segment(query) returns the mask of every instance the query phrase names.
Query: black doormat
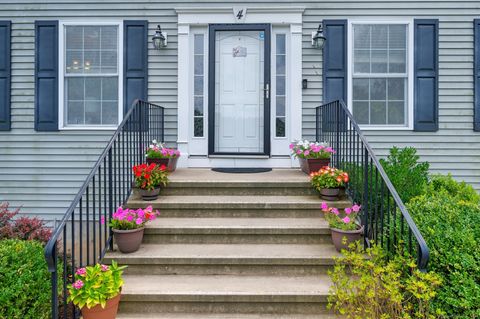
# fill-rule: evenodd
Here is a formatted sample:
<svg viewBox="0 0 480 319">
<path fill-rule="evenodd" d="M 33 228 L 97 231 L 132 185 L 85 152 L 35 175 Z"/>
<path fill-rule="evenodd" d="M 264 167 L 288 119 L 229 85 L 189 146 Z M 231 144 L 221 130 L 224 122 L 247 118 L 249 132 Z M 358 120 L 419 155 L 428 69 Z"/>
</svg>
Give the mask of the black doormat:
<svg viewBox="0 0 480 319">
<path fill-rule="evenodd" d="M 272 168 L 212 168 L 212 171 L 224 173 L 260 173 L 272 171 Z"/>
</svg>

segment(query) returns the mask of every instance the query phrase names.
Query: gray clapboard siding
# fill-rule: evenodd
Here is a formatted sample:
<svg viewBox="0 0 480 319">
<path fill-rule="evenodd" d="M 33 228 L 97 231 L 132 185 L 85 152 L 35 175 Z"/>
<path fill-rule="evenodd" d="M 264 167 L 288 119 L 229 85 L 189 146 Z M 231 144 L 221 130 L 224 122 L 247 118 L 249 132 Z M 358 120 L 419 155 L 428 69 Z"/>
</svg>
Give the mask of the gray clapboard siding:
<svg viewBox="0 0 480 319">
<path fill-rule="evenodd" d="M 238 5 L 240 1 L 214 0 L 207 1 L 181 0 L 174 1 L 152 0 L 84 0 L 80 2 L 76 0 L 3 0 L 0 4 L 0 19 L 12 20 L 12 131 L 0 133 L 0 201 L 9 200 L 13 206 L 24 205 L 23 212 L 42 215 L 48 219 L 60 218 L 112 133 L 103 131 L 70 131 L 41 133 L 33 131 L 34 61 L 34 21 L 44 19 L 115 20 L 138 19 L 149 19 L 149 38 L 153 35 L 156 25 L 160 23 L 169 36 L 169 45 L 165 50 L 155 51 L 150 45 L 148 58 L 149 64 L 148 91 L 149 100 L 166 107 L 166 141 L 174 143 L 177 137 L 177 20 L 174 7 L 213 7 Z M 370 131 L 366 133 L 379 155 L 385 155 L 392 145 L 417 147 L 422 159 L 431 161 L 433 172 L 452 172 L 457 178 L 466 180 L 480 190 L 480 164 L 478 164 L 480 136 L 472 131 L 473 97 L 473 35 L 472 20 L 480 15 L 478 0 L 457 1 L 453 0 L 421 1 L 417 0 L 392 1 L 388 0 L 321 0 L 290 1 L 286 0 L 241 1 L 244 6 L 292 5 L 305 7 L 303 27 L 303 77 L 309 80 L 309 88 L 303 91 L 303 136 L 312 139 L 314 132 L 314 108 L 322 102 L 322 58 L 319 50 L 312 49 L 310 42 L 311 32 L 315 30 L 322 19 L 344 19 L 367 16 L 374 17 L 394 17 L 409 16 L 440 19 L 439 121 L 440 131 L 432 133 L 418 133 L 402 131 Z"/>
</svg>

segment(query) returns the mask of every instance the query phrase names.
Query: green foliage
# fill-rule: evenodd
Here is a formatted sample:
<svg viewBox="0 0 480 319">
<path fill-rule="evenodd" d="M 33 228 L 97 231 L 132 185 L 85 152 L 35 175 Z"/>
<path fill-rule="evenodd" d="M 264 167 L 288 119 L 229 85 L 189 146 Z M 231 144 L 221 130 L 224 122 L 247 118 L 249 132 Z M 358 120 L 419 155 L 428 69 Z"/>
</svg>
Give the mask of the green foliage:
<svg viewBox="0 0 480 319">
<path fill-rule="evenodd" d="M 328 299 L 330 308 L 350 319 L 427 319 L 440 317 L 442 312 L 433 308 L 431 303 L 434 298 L 441 283 L 440 277 L 433 272 L 425 273 L 419 271 L 414 260 L 410 257 L 402 254 L 398 255 L 393 259 L 387 260 L 381 248 L 375 245 L 365 251 L 362 250 L 362 245 L 359 243 L 350 245 L 351 251 L 343 251 L 344 257 L 336 259 L 333 271 L 328 271 L 333 283 Z"/>
<path fill-rule="evenodd" d="M 429 186 L 426 194 L 413 199 L 409 203 L 407 207 L 421 233 L 424 237 L 430 250 L 429 269 L 433 270 L 440 274 L 446 284 L 439 292 L 438 297 L 435 303 L 440 306 L 449 314 L 449 318 L 457 318 L 468 319 L 480 317 L 480 209 L 478 196 L 470 186 L 455 181 L 449 176 L 435 176 Z"/>
<path fill-rule="evenodd" d="M 384 169 L 403 202 L 406 203 L 415 197 L 424 193 L 428 180 L 429 162 L 418 163 L 420 158 L 416 153 L 416 149 L 412 147 L 406 147 L 402 149 L 396 147 L 390 148 L 390 153 L 386 159 L 381 159 L 380 161 Z"/>
<path fill-rule="evenodd" d="M 104 309 L 108 300 L 118 295 L 123 284 L 122 275 L 126 266 L 119 266 L 114 260 L 111 266 L 97 264 L 93 266 L 89 266 L 84 268 L 80 268 L 76 271 L 74 283 L 68 287 L 69 295 L 67 300 L 80 308 L 86 307 L 91 308 L 100 304 Z"/>
<path fill-rule="evenodd" d="M 0 241 L 0 319 L 45 319 L 50 318 L 51 296 L 51 286 L 50 276 L 44 256 L 43 244 L 35 241 L 25 241 L 11 239 Z"/>
</svg>

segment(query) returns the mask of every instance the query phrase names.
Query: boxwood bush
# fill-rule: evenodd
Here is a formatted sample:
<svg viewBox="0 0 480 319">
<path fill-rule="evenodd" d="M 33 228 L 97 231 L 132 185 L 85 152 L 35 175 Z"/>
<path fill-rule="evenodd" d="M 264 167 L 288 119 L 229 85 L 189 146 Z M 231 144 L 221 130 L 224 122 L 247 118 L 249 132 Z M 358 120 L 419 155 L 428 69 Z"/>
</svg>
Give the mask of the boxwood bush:
<svg viewBox="0 0 480 319">
<path fill-rule="evenodd" d="M 460 318 L 465 319 L 480 318 L 480 197 L 470 185 L 456 181 L 450 176 L 437 176 L 432 177 L 425 194 L 412 199 L 407 205 L 409 211 L 426 241 L 431 253 L 429 264 L 429 270 L 433 270 L 442 276 L 444 284 L 438 293 L 436 302 L 438 306 L 448 313 L 448 318 Z"/>
<path fill-rule="evenodd" d="M 28 241 L 12 239 L 0 240 L 0 319 L 45 319 L 50 318 L 50 306 L 51 291 L 50 276 L 44 256 L 44 252 L 43 245 L 36 241 Z"/>
</svg>

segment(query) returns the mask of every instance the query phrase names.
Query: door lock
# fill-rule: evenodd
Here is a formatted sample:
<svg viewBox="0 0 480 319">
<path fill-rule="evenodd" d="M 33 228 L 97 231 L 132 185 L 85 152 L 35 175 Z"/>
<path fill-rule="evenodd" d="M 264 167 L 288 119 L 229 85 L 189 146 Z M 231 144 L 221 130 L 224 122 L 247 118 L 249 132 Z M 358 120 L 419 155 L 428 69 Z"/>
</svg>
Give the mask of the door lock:
<svg viewBox="0 0 480 319">
<path fill-rule="evenodd" d="M 269 83 L 266 83 L 264 89 L 263 88 L 264 92 L 264 95 L 265 99 L 269 99 L 270 97 L 270 87 Z"/>
</svg>

